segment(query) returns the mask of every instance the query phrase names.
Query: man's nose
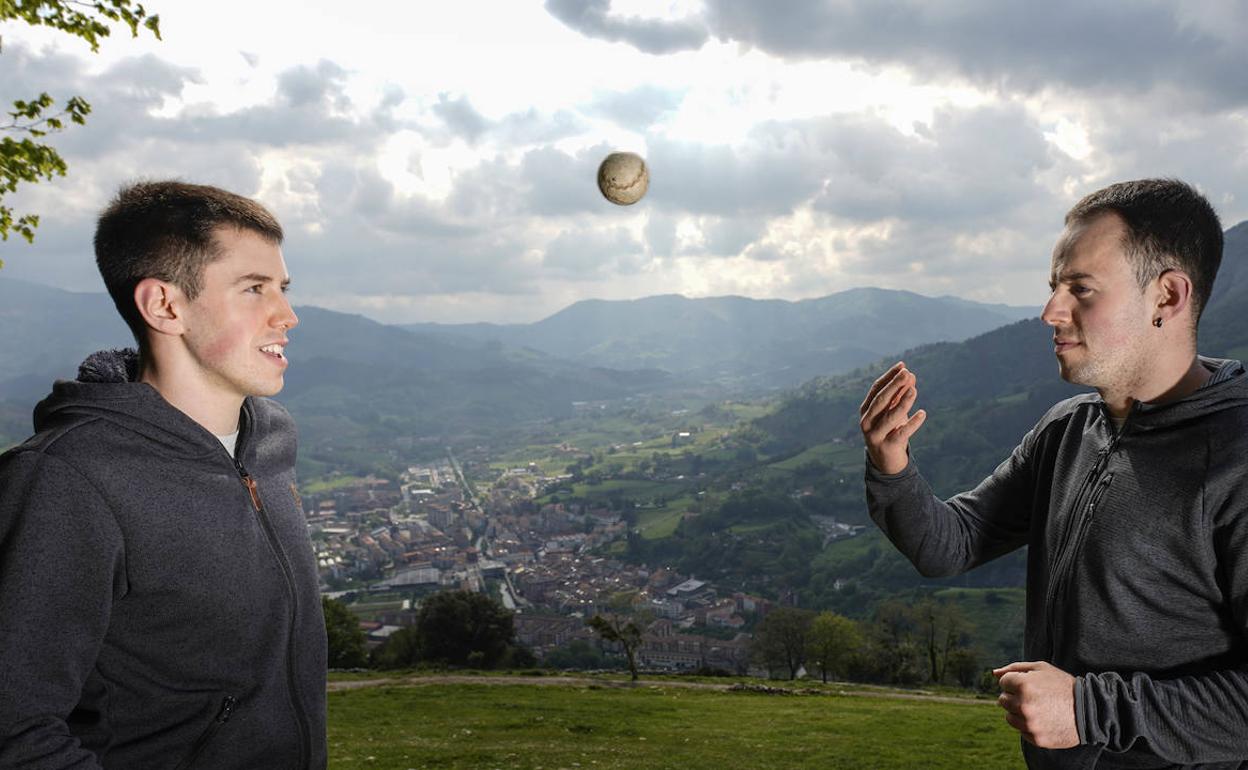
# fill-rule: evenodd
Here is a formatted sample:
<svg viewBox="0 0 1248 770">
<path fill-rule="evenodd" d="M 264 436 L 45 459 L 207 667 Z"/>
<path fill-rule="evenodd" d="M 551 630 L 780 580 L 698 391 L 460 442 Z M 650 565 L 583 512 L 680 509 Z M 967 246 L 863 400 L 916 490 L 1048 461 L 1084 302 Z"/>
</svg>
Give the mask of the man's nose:
<svg viewBox="0 0 1248 770">
<path fill-rule="evenodd" d="M 1054 292 L 1046 303 L 1040 316 L 1041 320 L 1047 324 L 1055 327 L 1068 322 L 1070 318 L 1069 309 L 1057 292 Z"/>
<path fill-rule="evenodd" d="M 275 324 L 283 328 L 288 329 L 293 328 L 299 324 L 299 320 L 292 307 L 287 297 L 283 294 L 281 297 L 281 304 L 276 317 Z"/>
</svg>

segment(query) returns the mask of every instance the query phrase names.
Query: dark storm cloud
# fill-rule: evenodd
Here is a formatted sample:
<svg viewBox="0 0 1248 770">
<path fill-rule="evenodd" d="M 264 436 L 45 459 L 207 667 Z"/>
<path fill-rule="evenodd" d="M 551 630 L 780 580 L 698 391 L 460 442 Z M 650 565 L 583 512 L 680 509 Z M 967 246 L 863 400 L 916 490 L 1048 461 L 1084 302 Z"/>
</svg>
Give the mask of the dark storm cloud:
<svg viewBox="0 0 1248 770">
<path fill-rule="evenodd" d="M 749 0 L 706 0 L 706 23 L 716 37 L 752 45 L 779 57 L 858 59 L 868 63 L 902 65 L 922 77 L 961 76 L 982 83 L 1031 92 L 1057 82 L 1076 89 L 1146 92 L 1159 83 L 1178 83 L 1213 103 L 1242 103 L 1248 93 L 1248 48 L 1238 34 L 1248 22 L 1248 5 L 1232 2 L 1204 4 L 1204 8 L 1159 0 L 1107 3 L 1060 0 L 1044 3 L 1001 3 L 994 0 L 967 0 L 957 3 L 930 3 L 919 0 L 874 0 L 870 2 L 814 2 L 785 4 L 782 9 Z M 1221 11 L 1225 20 L 1210 16 L 1210 9 Z"/>
<path fill-rule="evenodd" d="M 546 10 L 567 26 L 589 37 L 616 42 L 625 42 L 648 54 L 665 54 L 702 48 L 709 36 L 705 25 L 696 19 L 673 21 L 615 16 L 610 13 L 611 0 L 546 0 Z"/>
</svg>

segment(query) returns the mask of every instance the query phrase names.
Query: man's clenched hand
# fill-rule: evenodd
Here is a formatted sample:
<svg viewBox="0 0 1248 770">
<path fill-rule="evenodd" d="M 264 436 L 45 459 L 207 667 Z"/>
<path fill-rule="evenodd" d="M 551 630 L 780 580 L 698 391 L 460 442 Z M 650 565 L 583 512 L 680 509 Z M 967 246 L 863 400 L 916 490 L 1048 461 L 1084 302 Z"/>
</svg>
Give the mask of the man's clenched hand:
<svg viewBox="0 0 1248 770">
<path fill-rule="evenodd" d="M 1075 720 L 1074 697 L 1075 677 L 1046 662 L 1016 662 L 992 671 L 999 681 L 1002 691 L 997 703 L 1005 710 L 1007 723 L 1021 734 L 1024 739 L 1039 747 L 1053 749 L 1070 748 L 1080 744 Z"/>
</svg>

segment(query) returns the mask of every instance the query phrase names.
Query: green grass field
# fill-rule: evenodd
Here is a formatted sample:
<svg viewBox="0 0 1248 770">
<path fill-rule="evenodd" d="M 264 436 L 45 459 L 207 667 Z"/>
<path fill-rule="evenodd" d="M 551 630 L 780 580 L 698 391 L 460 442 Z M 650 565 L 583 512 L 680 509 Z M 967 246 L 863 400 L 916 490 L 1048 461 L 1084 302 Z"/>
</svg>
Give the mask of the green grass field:
<svg viewBox="0 0 1248 770">
<path fill-rule="evenodd" d="M 833 467 L 839 467 L 851 469 L 856 472 L 861 469 L 863 461 L 863 448 L 859 445 L 826 443 L 813 446 L 789 458 L 767 465 L 769 469 L 792 471 L 806 464 L 813 462 Z"/>
<path fill-rule="evenodd" d="M 560 768 L 710 770 L 816 768 L 1006 768 L 1022 766 L 1018 741 L 990 699 L 978 702 L 943 702 L 892 697 L 826 694 L 786 696 L 680 687 L 663 683 L 632 688 L 598 684 L 511 683 L 497 680 L 492 684 L 433 683 L 415 686 L 385 686 L 329 693 L 330 766 L 334 768 L 460 768 L 512 770 L 553 770 Z"/>
<path fill-rule="evenodd" d="M 328 478 L 320 479 L 301 485 L 302 492 L 309 495 L 316 494 L 320 494 L 352 486 L 366 479 L 364 477 L 349 475 L 341 475 Z"/>
<path fill-rule="evenodd" d="M 688 497 L 670 501 L 664 508 L 641 511 L 638 518 L 638 527 L 643 538 L 649 540 L 672 536 L 693 499 Z"/>
</svg>

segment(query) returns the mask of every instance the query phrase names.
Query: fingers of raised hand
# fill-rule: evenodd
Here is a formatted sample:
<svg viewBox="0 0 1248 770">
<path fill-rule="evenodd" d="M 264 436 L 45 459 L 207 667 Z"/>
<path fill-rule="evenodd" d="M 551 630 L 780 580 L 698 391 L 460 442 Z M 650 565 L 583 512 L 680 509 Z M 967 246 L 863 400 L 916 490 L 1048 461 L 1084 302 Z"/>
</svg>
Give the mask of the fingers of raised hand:
<svg viewBox="0 0 1248 770">
<path fill-rule="evenodd" d="M 874 400 L 881 390 L 889 384 L 895 376 L 904 366 L 903 362 L 898 362 L 891 367 L 878 378 L 873 383 L 860 406 L 860 415 L 864 416 Z"/>
<path fill-rule="evenodd" d="M 918 430 L 926 420 L 927 414 L 925 410 L 919 410 L 909 417 L 902 427 L 896 431 L 898 439 L 908 441 Z"/>
<path fill-rule="evenodd" d="M 864 432 L 870 431 L 885 436 L 904 421 L 909 406 L 905 406 L 907 397 L 911 406 L 918 392 L 914 388 L 914 375 L 902 369 L 875 395 L 862 414 L 861 425 Z"/>
</svg>

